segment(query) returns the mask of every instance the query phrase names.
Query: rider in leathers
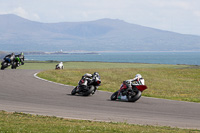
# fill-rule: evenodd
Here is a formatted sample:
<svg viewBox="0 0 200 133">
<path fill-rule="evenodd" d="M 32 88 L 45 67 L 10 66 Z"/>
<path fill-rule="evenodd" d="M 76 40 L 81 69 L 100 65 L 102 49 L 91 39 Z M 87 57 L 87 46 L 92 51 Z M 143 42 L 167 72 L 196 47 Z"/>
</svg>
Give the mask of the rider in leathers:
<svg viewBox="0 0 200 133">
<path fill-rule="evenodd" d="M 15 54 L 13 53 L 10 54 L 5 56 L 4 59 L 5 61 L 11 64 L 12 64 L 15 58 Z"/>
<path fill-rule="evenodd" d="M 136 74 L 135 77 L 135 78 L 124 81 L 122 82 L 127 82 L 134 83 L 134 85 L 144 85 L 145 84 L 144 80 L 140 74 Z M 127 87 L 129 86 L 125 86 L 123 87 L 124 84 L 122 84 L 122 87 L 121 85 L 120 89 L 118 93 L 118 97 L 119 96 L 121 91 L 123 96 L 124 95 L 127 93 L 127 91 L 133 89 L 129 87 L 131 86 Z"/>
<path fill-rule="evenodd" d="M 93 73 L 95 74 L 91 74 L 87 73 L 81 78 L 85 78 L 88 82 L 89 85 L 95 78 L 95 76 L 98 76 L 100 79 L 99 73 L 95 72 Z M 96 90 L 96 89 L 95 87 L 95 90 L 91 93 L 94 94 Z"/>
<path fill-rule="evenodd" d="M 22 51 L 21 53 L 15 56 L 15 57 L 19 57 L 21 65 L 24 65 L 24 55 Z"/>
</svg>

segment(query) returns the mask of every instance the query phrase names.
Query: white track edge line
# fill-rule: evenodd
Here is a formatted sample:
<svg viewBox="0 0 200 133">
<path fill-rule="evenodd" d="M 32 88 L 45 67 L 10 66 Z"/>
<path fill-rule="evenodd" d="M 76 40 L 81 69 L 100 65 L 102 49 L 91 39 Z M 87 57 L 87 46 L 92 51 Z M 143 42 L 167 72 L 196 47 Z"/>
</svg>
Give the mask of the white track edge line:
<svg viewBox="0 0 200 133">
<path fill-rule="evenodd" d="M 34 74 L 34 77 L 40 80 L 41 80 L 52 83 L 59 85 L 68 87 L 72 85 L 67 85 L 59 83 L 58 83 L 44 79 L 37 76 L 37 74 L 40 72 L 38 72 Z M 113 93 L 111 92 L 103 91 L 99 90 L 96 90 L 102 92 Z M 74 87 L 76 86 L 71 86 Z"/>
<path fill-rule="evenodd" d="M 52 83 L 63 86 L 67 86 L 67 87 L 71 85 L 67 85 L 59 83 L 58 83 L 44 79 L 37 76 L 38 72 L 34 74 L 34 77 L 40 80 L 41 80 Z M 73 86 L 72 85 L 72 87 L 73 87 Z"/>
</svg>

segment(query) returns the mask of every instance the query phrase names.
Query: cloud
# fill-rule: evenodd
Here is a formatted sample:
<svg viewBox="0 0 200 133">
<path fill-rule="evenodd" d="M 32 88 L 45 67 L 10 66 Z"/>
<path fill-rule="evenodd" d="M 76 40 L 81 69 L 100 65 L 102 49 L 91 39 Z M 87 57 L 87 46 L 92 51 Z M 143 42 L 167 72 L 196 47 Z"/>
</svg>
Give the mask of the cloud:
<svg viewBox="0 0 200 133">
<path fill-rule="evenodd" d="M 19 7 L 15 8 L 12 12 L 12 13 L 25 18 L 28 18 L 29 15 L 28 12 L 26 12 L 22 7 Z"/>
<path fill-rule="evenodd" d="M 20 7 L 17 7 L 11 10 L 4 11 L 0 11 L 0 14 L 14 14 L 19 16 L 30 20 L 39 21 L 40 19 L 39 15 L 35 13 L 31 13 L 27 12 L 24 8 Z"/>
<path fill-rule="evenodd" d="M 39 21 L 40 19 L 39 15 L 35 13 L 32 15 L 34 19 L 35 20 Z"/>
<path fill-rule="evenodd" d="M 40 18 L 38 14 L 34 13 L 30 13 L 26 11 L 26 10 L 21 7 L 19 7 L 15 8 L 12 12 L 11 10 L 12 13 L 27 19 L 38 21 L 40 20 Z"/>
</svg>

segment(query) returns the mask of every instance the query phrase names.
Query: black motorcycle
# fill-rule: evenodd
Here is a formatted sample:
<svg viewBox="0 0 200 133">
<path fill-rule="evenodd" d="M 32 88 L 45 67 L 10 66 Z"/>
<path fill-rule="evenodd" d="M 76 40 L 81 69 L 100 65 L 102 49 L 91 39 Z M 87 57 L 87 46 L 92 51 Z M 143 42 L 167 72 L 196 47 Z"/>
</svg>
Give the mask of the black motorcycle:
<svg viewBox="0 0 200 133">
<path fill-rule="evenodd" d="M 77 86 L 72 90 L 71 95 L 75 95 L 77 93 L 84 96 L 89 96 L 91 94 L 93 95 L 98 87 L 98 85 L 99 87 L 101 83 L 100 76 L 94 75 L 92 79 L 90 79 L 84 76 L 82 78 L 78 83 L 78 86 Z"/>
<path fill-rule="evenodd" d="M 23 63 L 24 60 L 23 57 L 22 57 L 18 55 L 16 55 L 11 67 L 11 69 L 15 69 L 21 65 L 24 65 L 24 61 Z"/>
</svg>

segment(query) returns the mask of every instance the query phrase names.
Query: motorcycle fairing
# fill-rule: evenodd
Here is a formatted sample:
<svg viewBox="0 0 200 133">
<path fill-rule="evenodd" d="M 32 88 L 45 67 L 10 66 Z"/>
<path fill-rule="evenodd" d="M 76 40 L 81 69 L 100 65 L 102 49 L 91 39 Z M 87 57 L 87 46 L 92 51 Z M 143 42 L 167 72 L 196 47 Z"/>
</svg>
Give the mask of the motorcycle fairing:
<svg viewBox="0 0 200 133">
<path fill-rule="evenodd" d="M 147 87 L 146 85 L 140 85 L 135 87 L 142 92 L 143 91 L 148 88 Z"/>
</svg>

